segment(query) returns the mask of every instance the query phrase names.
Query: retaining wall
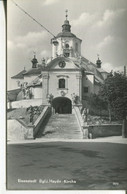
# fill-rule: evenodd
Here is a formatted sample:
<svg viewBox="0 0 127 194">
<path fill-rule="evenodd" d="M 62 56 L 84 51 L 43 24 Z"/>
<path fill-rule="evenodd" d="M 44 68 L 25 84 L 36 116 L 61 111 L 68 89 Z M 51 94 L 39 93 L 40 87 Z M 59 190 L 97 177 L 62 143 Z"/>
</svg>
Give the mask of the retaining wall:
<svg viewBox="0 0 127 194">
<path fill-rule="evenodd" d="M 42 98 L 40 99 L 33 99 L 23 100 L 11 102 L 8 102 L 7 106 L 9 108 L 7 109 L 12 108 L 19 108 L 23 107 L 26 108 L 30 106 L 38 106 L 42 105 Z"/>
<path fill-rule="evenodd" d="M 105 124 L 101 125 L 90 125 L 88 128 L 89 135 L 90 133 L 92 134 L 92 138 L 103 137 L 114 136 L 118 136 L 122 135 L 122 125 L 120 124 Z"/>
<path fill-rule="evenodd" d="M 28 129 L 16 120 L 7 120 L 7 141 L 23 140 L 24 140 L 28 132 Z"/>
<path fill-rule="evenodd" d="M 121 136 L 122 134 L 122 125 L 120 124 L 110 124 L 94 125 L 87 125 L 87 123 L 84 123 L 80 112 L 79 107 L 74 106 L 74 112 L 77 119 L 78 125 L 79 123 L 80 130 L 82 130 L 83 136 L 84 139 L 91 138 L 105 137 L 112 136 Z"/>
<path fill-rule="evenodd" d="M 8 120 L 7 123 L 7 137 L 8 141 L 19 140 L 30 139 L 34 139 L 35 137 L 35 136 L 39 130 L 41 125 L 42 125 L 45 119 L 50 116 L 51 112 L 51 107 L 47 106 L 43 109 L 43 110 L 41 114 L 40 114 L 38 118 L 32 126 L 32 124 L 26 125 L 20 120 L 21 121 L 17 120 Z"/>
</svg>

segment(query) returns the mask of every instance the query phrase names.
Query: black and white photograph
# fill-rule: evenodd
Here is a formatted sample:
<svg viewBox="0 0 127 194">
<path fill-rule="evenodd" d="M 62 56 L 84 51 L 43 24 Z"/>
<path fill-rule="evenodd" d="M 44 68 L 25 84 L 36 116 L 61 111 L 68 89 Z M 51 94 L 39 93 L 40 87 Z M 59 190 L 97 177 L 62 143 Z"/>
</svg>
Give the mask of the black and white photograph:
<svg viewBox="0 0 127 194">
<path fill-rule="evenodd" d="M 55 191 L 53 190 L 86 191 L 109 190 L 116 191 L 127 190 L 127 0 L 17 0 L 7 0 L 5 4 L 6 30 L 6 98 L 6 186 L 7 191 L 16 190 L 30 190 Z"/>
</svg>

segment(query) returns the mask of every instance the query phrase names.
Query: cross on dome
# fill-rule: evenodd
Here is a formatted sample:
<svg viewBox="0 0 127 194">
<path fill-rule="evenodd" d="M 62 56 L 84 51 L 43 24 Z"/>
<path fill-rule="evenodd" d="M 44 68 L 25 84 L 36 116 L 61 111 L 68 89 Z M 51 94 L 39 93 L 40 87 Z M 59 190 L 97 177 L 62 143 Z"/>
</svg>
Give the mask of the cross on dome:
<svg viewBox="0 0 127 194">
<path fill-rule="evenodd" d="M 34 51 L 33 50 L 34 58 L 36 58 L 36 52 Z"/>
<path fill-rule="evenodd" d="M 66 21 L 68 18 L 67 19 L 68 15 L 68 10 L 67 9 L 65 10 L 66 14 L 65 17 L 66 15 Z"/>
</svg>

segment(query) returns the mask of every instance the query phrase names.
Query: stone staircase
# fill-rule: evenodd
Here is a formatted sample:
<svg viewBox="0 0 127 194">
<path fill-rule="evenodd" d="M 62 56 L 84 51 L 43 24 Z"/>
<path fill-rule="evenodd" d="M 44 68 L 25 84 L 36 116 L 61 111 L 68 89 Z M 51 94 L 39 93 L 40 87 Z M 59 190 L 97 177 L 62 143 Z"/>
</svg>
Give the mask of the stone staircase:
<svg viewBox="0 0 127 194">
<path fill-rule="evenodd" d="M 76 118 L 74 114 L 56 114 L 51 116 L 43 132 L 42 137 L 45 138 L 49 138 L 54 139 L 52 138 L 59 139 L 83 139 L 83 137 L 82 133 L 79 128 Z"/>
</svg>

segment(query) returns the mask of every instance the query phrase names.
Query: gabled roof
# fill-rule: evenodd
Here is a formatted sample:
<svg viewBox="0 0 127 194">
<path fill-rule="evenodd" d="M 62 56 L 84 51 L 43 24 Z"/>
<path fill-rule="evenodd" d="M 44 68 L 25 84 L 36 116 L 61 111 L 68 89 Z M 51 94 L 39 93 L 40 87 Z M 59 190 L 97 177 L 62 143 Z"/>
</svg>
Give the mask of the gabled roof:
<svg viewBox="0 0 127 194">
<path fill-rule="evenodd" d="M 24 75 L 25 76 L 32 75 L 36 75 L 41 74 L 42 68 L 42 66 L 38 66 L 37 68 L 32 68 L 25 72 Z"/>
<path fill-rule="evenodd" d="M 70 58 L 62 57 L 56 57 L 56 58 L 49 62 L 46 67 L 45 66 L 43 70 L 50 71 L 50 70 L 57 61 L 64 60 L 67 62 L 70 62 L 74 64 L 77 70 L 79 69 L 80 71 L 84 70 L 83 71 L 87 73 L 85 74 L 94 74 L 97 80 L 101 83 L 103 83 L 104 79 L 103 75 L 102 74 L 102 73 L 106 73 L 109 74 L 101 68 L 97 68 L 97 65 L 93 63 L 84 57 L 74 58 L 76 57 L 68 57 Z"/>
<path fill-rule="evenodd" d="M 16 75 L 11 77 L 13 79 L 23 79 L 24 78 L 24 74 L 26 71 L 27 70 L 23 70 Z"/>
<path fill-rule="evenodd" d="M 64 61 L 72 64 L 75 68 L 76 69 L 80 69 L 81 67 L 77 64 L 79 63 L 74 62 L 71 58 L 63 57 L 64 56 L 60 56 L 58 57 L 57 57 L 48 63 L 47 66 L 46 65 L 43 69 L 43 71 L 50 71 L 55 64 L 61 62 L 59 61 Z M 65 68 L 67 70 L 69 69 L 65 67 L 63 70 L 64 70 Z M 71 67 L 70 69 L 72 69 Z M 55 68 L 54 70 L 56 70 Z M 61 70 L 63 69 L 59 69 Z"/>
<path fill-rule="evenodd" d="M 96 79 L 97 77 L 99 81 L 102 82 L 104 79 L 102 73 L 107 73 L 108 74 L 106 71 L 101 68 L 97 68 L 96 64 L 93 63 L 84 57 L 82 57 L 81 60 L 81 66 L 87 71 L 94 73 L 94 74 L 96 77 Z"/>
</svg>

